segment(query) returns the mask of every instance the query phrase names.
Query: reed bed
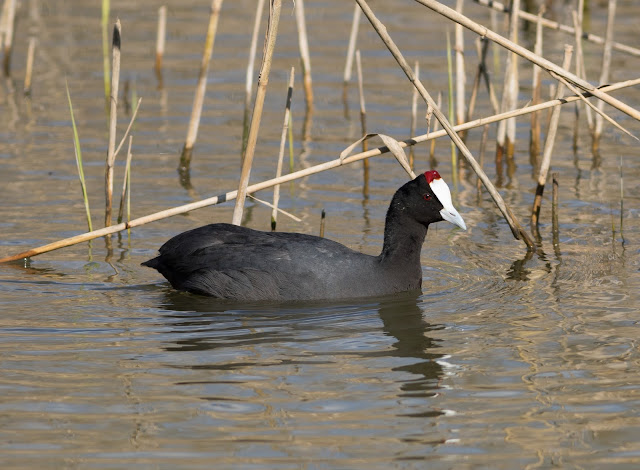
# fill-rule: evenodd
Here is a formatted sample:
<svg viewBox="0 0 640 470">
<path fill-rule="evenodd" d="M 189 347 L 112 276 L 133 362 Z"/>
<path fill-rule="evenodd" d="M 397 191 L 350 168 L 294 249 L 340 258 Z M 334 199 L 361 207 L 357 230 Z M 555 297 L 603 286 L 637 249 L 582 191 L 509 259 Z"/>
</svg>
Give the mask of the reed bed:
<svg viewBox="0 0 640 470">
<path fill-rule="evenodd" d="M 88 201 L 86 207 L 89 232 L 3 258 L 0 262 L 22 259 L 212 205 L 236 199 L 232 223 L 241 224 L 246 196 L 272 207 L 272 230 L 276 228 L 279 199 L 279 185 L 359 161 L 365 162 L 365 196 L 367 192 L 368 158 L 391 152 L 409 175 L 415 177 L 413 145 L 431 140 L 432 148 L 431 162 L 435 162 L 433 147 L 436 138 L 448 135 L 452 143 L 452 171 L 455 191 L 457 186 L 456 149 L 477 176 L 479 194 L 482 183 L 502 213 L 516 238 L 522 240 L 531 252 L 541 243 L 538 231 L 540 210 L 544 188 L 551 165 L 551 158 L 561 105 L 581 100 L 589 112 L 597 112 L 594 130 L 594 150 L 599 122 L 608 121 L 627 134 L 631 134 L 586 99 L 592 97 L 599 98 L 599 107 L 604 102 L 636 119 L 640 118 L 639 111 L 612 96 L 610 92 L 640 83 L 640 78 L 597 88 L 586 80 L 580 44 L 581 39 L 597 42 L 597 36 L 582 32 L 581 1 L 579 5 L 580 12 L 573 12 L 573 28 L 545 20 L 543 9 L 536 16 L 520 10 L 518 1 L 514 0 L 512 9 L 498 8 L 500 4 L 493 2 L 492 9 L 511 14 L 509 39 L 465 16 L 462 12 L 462 2 L 458 0 L 455 11 L 435 0 L 414 0 L 455 23 L 456 100 L 454 109 L 453 90 L 450 91 L 448 120 L 420 80 L 418 62 L 411 68 L 390 34 L 365 0 L 356 0 L 343 79 L 345 91 L 351 76 L 354 57 L 357 70 L 362 138 L 351 145 L 336 159 L 282 175 L 285 140 L 288 134 L 290 157 L 293 151 L 291 105 L 294 71 L 290 76 L 275 179 L 249 184 L 280 19 L 281 0 L 269 0 L 269 16 L 262 60 L 250 124 L 245 121 L 242 168 L 237 190 L 133 219 L 130 215 L 132 140 L 129 134 L 141 103 L 138 99 L 130 124 L 117 148 L 115 132 L 117 121 L 121 28 L 119 19 L 115 24 L 112 46 L 112 64 L 105 62 L 111 68 L 109 91 L 109 137 L 105 181 L 106 206 L 104 229 L 92 230 Z M 361 12 L 365 15 L 414 88 L 410 137 L 402 141 L 381 133 L 368 135 L 361 58 L 356 45 Z M 536 236 L 537 244 L 523 228 L 482 169 L 490 123 L 501 123 L 505 139 L 500 143 L 502 131 L 498 130 L 498 147 L 503 146 L 506 154 L 512 154 L 516 136 L 510 132 L 514 117 L 532 114 L 530 152 L 533 158 L 539 151 L 540 122 L 536 114 L 545 109 L 552 110 L 541 163 L 537 173 L 537 188 L 531 214 L 531 230 Z M 223 0 L 212 0 L 209 24 L 189 130 L 182 154 L 180 168 L 188 170 L 193 146 L 195 142 L 206 88 L 206 79 Z M 576 42 L 576 72 L 570 73 L 571 47 L 567 47 L 564 64 L 560 67 L 542 56 L 542 27 L 550 27 L 572 33 Z M 303 138 L 307 142 L 313 103 L 310 59 L 303 0 L 296 0 L 295 11 L 307 109 Z M 507 49 L 502 105 L 497 102 L 486 62 L 490 42 Z M 463 27 L 478 34 L 478 64 L 470 101 L 466 104 L 466 80 L 462 34 Z M 119 151 L 127 140 L 128 149 L 117 223 L 111 226 L 111 207 L 114 161 Z M 518 110 L 516 103 L 518 80 L 517 63 L 521 56 L 533 65 L 533 103 Z M 245 117 L 247 121 L 252 94 L 253 65 L 262 10 L 260 0 L 257 8 L 247 71 Z M 602 84 L 608 80 L 603 71 L 614 50 L 634 51 L 613 41 L 615 0 L 610 0 L 609 20 L 604 43 Z M 536 45 L 533 53 L 518 44 L 518 18 L 536 23 Z M 481 81 L 484 81 L 494 115 L 471 121 Z M 160 85 L 167 8 L 158 9 L 159 17 L 155 68 Z M 558 81 L 554 100 L 540 103 L 540 76 L 543 69 Z M 483 127 L 478 163 L 459 135 L 476 127 Z M 87 202 L 79 141 L 70 95 L 67 90 L 74 134 L 74 143 L 83 196 Z M 418 95 L 427 104 L 427 134 L 415 135 Z M 558 245 L 557 175 L 553 174 L 552 215 L 554 247 Z M 257 199 L 251 194 L 274 186 L 274 204 Z M 367 140 L 374 135 L 382 139 L 384 146 L 368 150 Z M 103 1 L 103 20 L 109 16 L 109 1 Z M 431 114 L 436 117 L 433 131 L 429 131 Z M 324 234 L 325 213 L 323 209 L 320 234 Z M 565 85 L 574 96 L 562 97 Z M 2 23 L 5 45 L 7 33 L 6 19 Z M 361 153 L 351 154 L 358 145 L 362 146 Z M 403 150 L 412 147 L 409 160 Z M 105 94 L 109 74 L 105 73 Z M 622 170 L 621 166 L 621 210 L 622 206 Z M 13 0 L 5 0 L 5 9 Z M 451 72 L 450 87 L 455 82 Z M 438 123 L 443 130 L 434 129 Z"/>
</svg>

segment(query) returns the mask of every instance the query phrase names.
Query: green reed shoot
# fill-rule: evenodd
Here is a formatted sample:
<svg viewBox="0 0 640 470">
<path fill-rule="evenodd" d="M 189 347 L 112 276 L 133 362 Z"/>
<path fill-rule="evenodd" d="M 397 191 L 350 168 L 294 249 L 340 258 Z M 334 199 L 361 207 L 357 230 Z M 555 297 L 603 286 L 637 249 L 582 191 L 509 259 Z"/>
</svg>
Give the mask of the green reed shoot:
<svg viewBox="0 0 640 470">
<path fill-rule="evenodd" d="M 89 232 L 93 230 L 92 226 L 89 203 L 87 193 L 84 174 L 81 150 L 77 128 L 75 121 L 72 103 L 69 90 L 68 83 L 65 83 L 71 118 L 72 127 L 74 136 L 74 146 L 77 166 L 84 202 Z"/>
</svg>

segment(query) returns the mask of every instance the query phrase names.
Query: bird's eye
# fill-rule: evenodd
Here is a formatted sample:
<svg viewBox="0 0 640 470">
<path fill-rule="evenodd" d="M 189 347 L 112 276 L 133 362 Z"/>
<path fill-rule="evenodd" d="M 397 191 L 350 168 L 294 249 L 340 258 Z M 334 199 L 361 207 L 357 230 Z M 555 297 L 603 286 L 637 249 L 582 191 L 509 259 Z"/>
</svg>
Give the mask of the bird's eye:
<svg viewBox="0 0 640 470">
<path fill-rule="evenodd" d="M 426 201 L 432 200 L 431 199 L 432 196 L 428 193 L 425 193 L 424 195 L 423 193 L 423 199 Z"/>
</svg>

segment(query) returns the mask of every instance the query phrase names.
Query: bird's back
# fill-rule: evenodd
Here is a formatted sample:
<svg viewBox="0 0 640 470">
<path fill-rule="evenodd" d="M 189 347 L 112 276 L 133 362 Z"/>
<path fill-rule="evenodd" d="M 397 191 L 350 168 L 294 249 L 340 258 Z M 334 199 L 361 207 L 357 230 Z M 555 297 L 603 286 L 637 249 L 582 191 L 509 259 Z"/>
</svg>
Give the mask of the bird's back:
<svg viewBox="0 0 640 470">
<path fill-rule="evenodd" d="M 212 224 L 179 234 L 161 246 L 159 256 L 142 264 L 157 269 L 177 289 L 224 298 L 243 300 L 278 300 L 342 298 L 375 295 L 379 267 L 377 258 L 357 252 L 328 239 L 298 233 L 264 232 L 228 224 Z"/>
</svg>

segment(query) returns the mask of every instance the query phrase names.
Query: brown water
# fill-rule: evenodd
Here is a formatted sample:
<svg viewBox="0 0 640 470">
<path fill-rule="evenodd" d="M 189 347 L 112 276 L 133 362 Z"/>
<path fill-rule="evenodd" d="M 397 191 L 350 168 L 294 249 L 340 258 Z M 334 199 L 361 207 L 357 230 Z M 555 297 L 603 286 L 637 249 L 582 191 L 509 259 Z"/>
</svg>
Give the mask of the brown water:
<svg viewBox="0 0 640 470">
<path fill-rule="evenodd" d="M 0 461 L 3 468 L 540 468 L 637 468 L 640 464 L 640 391 L 638 329 L 640 290 L 640 152 L 632 140 L 606 125 L 599 158 L 592 158 L 583 112 L 577 150 L 572 149 L 574 118 L 572 105 L 564 108 L 552 163 L 560 182 L 559 244 L 552 245 L 549 189 L 542 210 L 541 251 L 530 257 L 514 238 L 485 193 L 478 199 L 473 176 L 461 180 L 453 199 L 470 228 L 466 233 L 442 223 L 430 230 L 423 252 L 423 294 L 327 304 L 237 305 L 174 292 L 156 272 L 140 266 L 169 236 L 212 221 L 231 221 L 231 203 L 150 224 L 113 239 L 113 253 L 108 253 L 103 239 L 39 256 L 27 264 L 0 265 Z M 12 76 L 0 85 L 0 256 L 83 232 L 86 226 L 76 171 L 64 82 L 67 77 L 78 122 L 95 226 L 102 222 L 104 157 L 108 138 L 103 93 L 99 6 L 79 1 L 36 1 L 20 3 Z M 144 101 L 133 134 L 132 203 L 134 217 L 237 188 L 245 67 L 253 18 L 252 1 L 228 1 L 224 4 L 192 172 L 192 191 L 182 189 L 175 169 L 190 113 L 208 13 L 208 1 L 169 1 L 167 53 L 161 90 L 152 71 L 157 3 L 115 1 L 111 15 L 123 23 L 122 76 Z M 322 208 L 327 211 L 327 236 L 370 254 L 379 250 L 387 201 L 407 177 L 390 156 L 373 159 L 369 197 L 362 197 L 360 163 L 284 186 L 282 207 L 304 219 L 300 225 L 281 216 L 281 229 L 317 233 Z M 349 87 L 347 118 L 342 100 L 342 72 L 353 6 L 348 2 L 307 0 L 316 108 L 308 142 L 301 142 L 304 101 L 298 85 L 293 105 L 297 169 L 334 158 L 360 135 L 356 86 Z M 409 134 L 411 87 L 364 19 L 360 34 L 365 73 L 369 129 L 405 139 Z M 371 2 L 410 61 L 419 58 L 425 83 L 434 95 L 446 89 L 446 22 L 412 1 Z M 299 65 L 292 2 L 284 2 L 280 33 L 252 179 L 256 182 L 274 176 L 288 70 Z M 528 117 L 519 121 L 515 166 L 497 173 L 491 142 L 484 166 L 518 216 L 526 222 L 535 189 L 528 153 Z M 620 1 L 616 40 L 638 47 L 637 7 Z M 38 38 L 32 99 L 21 96 L 28 34 Z M 638 59 L 614 53 L 612 82 L 636 77 Z M 268 229 L 270 209 L 248 202 L 247 226 Z M 545 37 L 545 54 L 559 64 L 564 36 L 550 31 Z M 440 140 L 437 169 L 452 182 L 448 141 Z M 590 29 L 603 34 L 606 10 L 591 1 Z M 586 44 L 587 68 L 591 79 L 599 75 L 600 49 Z M 489 25 L 489 11 L 470 2 L 464 8 L 474 19 Z M 472 34 L 466 33 L 469 83 L 476 65 Z M 416 148 L 417 169 L 428 169 L 428 144 Z M 638 124 L 609 107 L 612 117 L 638 135 Z M 530 98 L 530 68 L 522 72 L 521 104 Z M 615 96 L 640 108 L 640 94 L 631 88 Z M 469 133 L 468 146 L 477 156 L 481 130 Z M 478 115 L 489 115 L 485 91 L 480 96 Z M 123 158 L 116 167 L 116 188 L 122 183 Z M 552 14 L 567 23 L 564 7 L 558 4 Z M 121 136 L 128 120 L 122 111 L 119 126 Z M 621 158 L 624 202 L 621 207 Z"/>
</svg>

